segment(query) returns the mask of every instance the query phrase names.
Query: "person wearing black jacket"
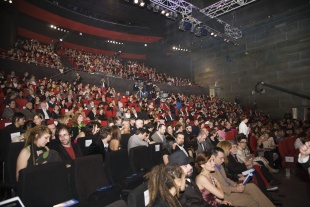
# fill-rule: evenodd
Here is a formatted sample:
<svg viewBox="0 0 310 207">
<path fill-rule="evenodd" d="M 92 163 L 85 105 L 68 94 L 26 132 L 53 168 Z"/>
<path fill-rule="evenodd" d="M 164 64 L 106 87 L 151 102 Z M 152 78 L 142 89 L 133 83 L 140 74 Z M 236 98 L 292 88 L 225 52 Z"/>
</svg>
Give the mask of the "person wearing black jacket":
<svg viewBox="0 0 310 207">
<path fill-rule="evenodd" d="M 54 147 L 55 147 L 54 150 L 56 150 L 59 154 L 62 160 L 65 161 L 68 166 L 70 166 L 72 161 L 75 160 L 75 159 L 83 156 L 83 154 L 79 146 L 71 141 L 70 132 L 69 127 L 65 125 L 58 125 L 56 134 L 57 134 L 59 139 L 59 144 L 55 144 Z M 58 140 L 56 141 L 57 143 L 58 141 Z"/>
<path fill-rule="evenodd" d="M 176 164 L 180 166 L 186 175 L 186 186 L 184 192 L 181 192 L 180 195 L 179 200 L 182 205 L 182 206 L 189 207 L 212 207 L 208 203 L 203 200 L 202 195 L 194 180 L 191 177 L 193 173 L 193 169 L 191 165 L 189 164 L 194 161 L 191 157 L 187 157 L 181 150 L 175 152 L 168 156 L 169 163 Z"/>
<path fill-rule="evenodd" d="M 105 159 L 105 155 L 106 153 L 109 149 L 109 143 L 111 139 L 111 131 L 109 127 L 102 127 L 99 131 L 99 136 L 92 139 L 92 144 L 89 146 L 88 155 L 99 154 L 101 154 L 103 158 L 103 162 Z"/>
</svg>

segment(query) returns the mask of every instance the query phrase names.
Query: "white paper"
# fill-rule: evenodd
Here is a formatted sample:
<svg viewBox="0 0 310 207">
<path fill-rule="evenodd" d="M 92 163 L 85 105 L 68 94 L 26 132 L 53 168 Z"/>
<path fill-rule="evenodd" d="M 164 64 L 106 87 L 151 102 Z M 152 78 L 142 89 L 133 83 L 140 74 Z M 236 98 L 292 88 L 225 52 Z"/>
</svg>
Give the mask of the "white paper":
<svg viewBox="0 0 310 207">
<path fill-rule="evenodd" d="M 245 176 L 249 174 L 252 170 L 253 169 L 248 169 L 250 170 L 244 171 L 241 173 Z"/>
<path fill-rule="evenodd" d="M 16 133 L 11 133 L 10 136 L 11 136 L 11 140 L 16 137 L 20 136 L 20 132 L 14 132 Z"/>
<path fill-rule="evenodd" d="M 155 150 L 156 152 L 160 151 L 160 145 L 155 145 Z"/>
<path fill-rule="evenodd" d="M 286 156 L 285 157 L 285 161 L 288 162 L 294 162 L 294 157 Z"/>
<path fill-rule="evenodd" d="M 85 140 L 85 147 L 88 147 L 92 144 L 92 140 Z"/>
<path fill-rule="evenodd" d="M 149 203 L 149 190 L 145 190 L 147 191 L 144 191 L 144 199 L 145 205 L 146 207 Z"/>
<path fill-rule="evenodd" d="M 5 127 L 12 124 L 11 122 L 8 122 L 4 124 L 5 126 Z"/>
</svg>

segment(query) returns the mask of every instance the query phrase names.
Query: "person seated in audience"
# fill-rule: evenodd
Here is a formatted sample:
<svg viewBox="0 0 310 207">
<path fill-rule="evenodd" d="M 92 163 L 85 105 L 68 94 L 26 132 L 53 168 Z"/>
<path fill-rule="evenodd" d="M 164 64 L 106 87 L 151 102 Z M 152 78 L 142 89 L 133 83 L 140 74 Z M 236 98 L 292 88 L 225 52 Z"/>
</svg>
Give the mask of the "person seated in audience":
<svg viewBox="0 0 310 207">
<path fill-rule="evenodd" d="M 121 131 L 118 126 L 115 125 L 111 127 L 111 138 L 109 146 L 109 150 L 113 151 L 117 151 L 117 150 L 121 149 L 121 143 L 120 145 L 121 135 Z"/>
<path fill-rule="evenodd" d="M 47 120 L 51 118 L 51 114 L 47 107 L 47 106 L 46 102 L 41 102 L 40 104 L 40 108 L 36 110 L 36 113 L 38 113 L 42 114 L 45 120 Z"/>
<path fill-rule="evenodd" d="M 71 136 L 69 127 L 65 125 L 59 124 L 58 126 L 57 124 L 57 129 L 56 133 L 59 140 L 58 144 L 53 148 L 49 147 L 52 149 L 55 149 L 59 154 L 62 160 L 66 162 L 67 167 L 70 167 L 71 165 L 72 160 L 74 160 L 79 157 L 82 157 L 83 155 L 81 150 L 80 149 L 79 145 L 75 144 L 76 143 L 71 142 Z"/>
<path fill-rule="evenodd" d="M 71 137 L 75 139 L 77 135 L 81 132 L 82 128 L 85 127 L 85 124 L 83 123 L 84 119 L 83 115 L 81 113 L 77 112 L 77 114 L 76 112 L 72 118 L 72 123 L 71 127 L 74 127 L 78 129 L 77 131 L 78 132 L 74 134 L 74 137 Z"/>
<path fill-rule="evenodd" d="M 206 142 L 207 134 L 203 131 L 201 131 L 196 138 L 197 142 L 197 145 L 195 147 L 195 151 L 196 155 L 201 152 L 208 151 L 210 151 L 212 149 L 209 144 L 208 146 Z"/>
<path fill-rule="evenodd" d="M 121 130 L 121 134 L 131 134 L 130 129 L 130 124 L 128 120 L 123 120 Z"/>
<path fill-rule="evenodd" d="M 60 109 L 59 105 L 56 104 L 54 107 L 52 112 L 51 113 L 51 117 L 49 118 L 54 119 L 56 119 L 54 120 L 58 119 L 59 116 L 62 115 L 61 112 L 61 107 Z"/>
<path fill-rule="evenodd" d="M 88 153 L 90 155 L 97 154 L 101 154 L 103 158 L 103 162 L 105 159 L 105 155 L 106 153 L 109 149 L 109 143 L 111 139 L 111 129 L 108 127 L 101 127 L 98 133 L 98 136 L 93 138 L 92 141 L 91 145 L 89 146 Z"/>
<path fill-rule="evenodd" d="M 198 187 L 201 192 L 203 199 L 212 206 L 231 206 L 231 202 L 224 200 L 224 192 L 221 186 L 221 185 L 216 178 L 215 179 L 211 173 L 211 172 L 215 171 L 214 155 L 212 155 L 212 151 L 205 152 L 205 151 L 198 154 L 195 161 L 195 166 L 197 170 L 198 174 L 196 178 L 196 183 Z"/>
<path fill-rule="evenodd" d="M 33 108 L 33 103 L 28 101 L 26 104 L 25 108 L 20 111 L 20 112 L 24 114 L 27 120 L 32 119 L 33 119 L 34 116 L 36 112 L 35 111 Z"/>
<path fill-rule="evenodd" d="M 26 137 L 25 146 L 21 151 L 17 159 L 16 170 L 16 179 L 18 182 L 19 175 L 19 171 L 29 166 L 32 166 L 42 164 L 43 164 L 50 161 L 45 160 L 48 157 L 54 161 L 59 161 L 60 159 L 58 154 L 53 154 L 56 157 L 52 158 L 52 153 L 50 155 L 49 148 L 45 145 L 47 145 L 50 139 L 51 135 L 51 131 L 44 125 L 40 125 L 30 129 L 29 135 L 30 136 Z"/>
<path fill-rule="evenodd" d="M 40 97 L 38 96 L 36 96 L 35 99 L 35 103 L 33 104 L 33 108 L 36 109 L 38 109 L 40 107 L 41 101 Z"/>
<path fill-rule="evenodd" d="M 99 108 L 98 113 L 96 116 L 96 118 L 100 120 L 101 121 L 107 120 L 107 116 L 106 116 L 104 108 Z"/>
<path fill-rule="evenodd" d="M 51 135 L 50 140 L 52 140 L 57 139 L 56 130 L 56 126 L 55 121 L 51 120 L 49 120 L 46 122 L 46 126 L 51 130 Z"/>
<path fill-rule="evenodd" d="M 70 118 L 68 115 L 60 115 L 59 117 L 58 115 L 57 123 L 60 124 L 68 125 Z"/>
<path fill-rule="evenodd" d="M 165 164 L 169 163 L 169 160 L 168 159 L 169 155 L 173 154 L 174 150 L 175 152 L 176 141 L 175 143 L 175 138 L 170 136 L 167 136 L 165 141 L 162 146 L 161 155 L 163 159 L 163 163 Z M 186 157 L 185 153 L 184 154 Z"/>
<path fill-rule="evenodd" d="M 83 119 L 84 120 L 88 120 L 90 119 L 86 116 L 83 106 L 79 106 L 76 113 L 78 113 L 82 115 Z"/>
<path fill-rule="evenodd" d="M 147 136 L 149 132 L 143 128 L 137 128 L 137 129 L 134 135 L 131 136 L 128 141 L 128 151 L 129 153 L 130 149 L 138 146 L 147 146 L 150 144 L 146 141 L 147 137 Z"/>
<path fill-rule="evenodd" d="M 255 165 L 264 165 L 270 172 L 275 173 L 279 173 L 279 170 L 277 169 L 272 168 L 269 164 L 269 163 L 265 158 L 261 156 L 255 157 L 252 155 L 247 147 L 247 139 L 245 135 L 243 134 L 239 134 L 235 136 L 238 144 L 237 153 L 237 158 L 240 163 L 245 163 L 248 169 L 252 168 L 254 164 Z"/>
<path fill-rule="evenodd" d="M 23 133 L 19 136 L 12 138 L 12 143 L 19 142 L 25 142 L 26 137 L 28 137 L 30 130 L 28 130 L 36 126 L 32 120 L 28 120 L 28 122 L 27 120 L 23 126 L 23 132 L 25 133 Z"/>
<path fill-rule="evenodd" d="M 19 110 L 16 106 L 16 104 L 15 100 L 11 100 L 9 103 L 8 107 L 5 108 L 2 114 L 2 118 L 5 119 L 12 119 L 12 118 L 14 114 L 14 113 L 19 112 Z"/>
<path fill-rule="evenodd" d="M 101 124 L 99 122 L 95 121 L 90 121 L 85 127 L 81 128 L 80 134 L 79 132 L 74 141 L 76 144 L 77 142 L 77 140 L 82 137 L 92 138 L 93 140 L 93 138 L 98 136 L 98 133 L 101 127 Z"/>
<path fill-rule="evenodd" d="M 218 136 L 217 134 L 217 130 L 215 129 L 211 129 L 209 133 L 209 135 L 207 139 L 206 140 L 208 146 L 209 144 L 210 148 L 212 148 L 216 147 L 219 142 Z M 211 147 L 210 145 L 211 142 Z"/>
<path fill-rule="evenodd" d="M 7 125 L 4 129 L 1 130 L 0 146 L 1 152 L 1 156 L 4 158 L 6 150 L 8 144 L 11 143 L 13 138 L 16 137 L 17 137 L 24 133 L 23 127 L 25 123 L 25 116 L 23 113 L 17 112 L 13 114 L 12 120 L 12 124 Z"/>
<path fill-rule="evenodd" d="M 7 91 L 7 94 L 3 101 L 3 104 L 8 105 L 9 105 L 12 100 L 15 100 L 16 96 L 16 92 L 14 91 Z"/>
<path fill-rule="evenodd" d="M 152 140 L 157 143 L 164 143 L 166 138 L 165 137 L 166 126 L 163 124 L 159 124 L 157 128 L 157 130 L 151 137 Z"/>
<path fill-rule="evenodd" d="M 131 110 L 130 109 L 126 109 L 126 111 L 123 115 L 123 120 L 129 120 L 131 117 Z M 133 117 L 134 119 L 136 118 L 134 117 Z"/>
<path fill-rule="evenodd" d="M 37 126 L 45 124 L 44 116 L 40 113 L 36 113 L 33 118 L 33 121 Z"/>
<path fill-rule="evenodd" d="M 223 166 L 227 176 L 232 180 L 236 182 L 242 182 L 245 178 L 245 176 L 241 173 L 248 170 L 245 164 L 244 163 L 240 163 L 236 157 L 237 149 L 237 144 L 236 142 L 231 140 L 232 141 L 223 141 L 219 142 L 218 147 L 219 147 L 224 150 L 225 157 L 224 160 Z M 263 166 L 259 168 L 255 168 L 256 172 L 253 176 L 252 180 L 266 196 L 270 198 L 267 191 L 274 191 L 278 190 L 278 186 L 273 186 L 266 180 L 272 180 L 273 178 L 272 176 L 264 166 Z M 265 172 L 268 172 L 267 176 L 263 176 Z"/>
<path fill-rule="evenodd" d="M 166 124 L 166 130 L 165 134 L 166 138 L 168 136 L 174 137 L 174 131 L 172 126 L 171 123 L 170 124 Z"/>
<path fill-rule="evenodd" d="M 181 167 L 186 176 L 186 183 L 185 190 L 182 192 L 180 194 L 179 200 L 182 205 L 182 206 L 201 207 L 209 207 L 212 206 L 205 202 L 200 191 L 195 182 L 192 178 L 193 172 L 193 168 L 191 165 L 192 161 L 193 163 L 193 158 L 187 157 L 184 153 L 180 151 L 177 151 L 168 156 L 168 162 L 172 164 L 175 164 Z"/>
<path fill-rule="evenodd" d="M 274 138 L 267 132 L 264 132 L 257 140 L 257 144 L 258 154 L 259 156 L 263 156 L 267 159 L 271 166 L 274 166 L 275 161 L 279 158 L 279 156 L 276 151 L 276 146 Z"/>
<path fill-rule="evenodd" d="M 96 107 L 93 107 L 89 113 L 88 113 L 87 117 L 91 120 L 95 120 L 96 117 L 97 119 L 97 111 Z"/>
<path fill-rule="evenodd" d="M 186 146 L 184 144 L 184 136 L 183 132 L 179 132 L 175 133 L 175 143 L 176 141 L 175 151 L 179 150 L 183 151 L 186 155 L 187 156 L 193 157 L 194 156 L 190 153 L 188 148 L 186 148 Z"/>
<path fill-rule="evenodd" d="M 211 174 L 220 184 L 223 190 L 224 194 L 224 199 L 230 203 L 235 206 L 246 206 L 250 207 L 252 206 L 271 207 L 275 207 L 272 203 L 254 184 L 250 183 L 243 185 L 233 181 L 227 177 L 224 169 L 222 165 L 224 161 L 225 155 L 223 149 L 219 148 L 220 147 L 215 147 L 212 152 L 214 156 L 215 170 Z"/>
<path fill-rule="evenodd" d="M 154 167 L 146 176 L 148 180 L 149 198 L 149 206 L 154 207 L 160 206 L 163 207 L 181 207 L 182 205 L 178 199 L 180 192 L 185 191 L 185 174 L 181 167 L 175 164 L 168 164 L 166 165 L 162 164 Z"/>
</svg>

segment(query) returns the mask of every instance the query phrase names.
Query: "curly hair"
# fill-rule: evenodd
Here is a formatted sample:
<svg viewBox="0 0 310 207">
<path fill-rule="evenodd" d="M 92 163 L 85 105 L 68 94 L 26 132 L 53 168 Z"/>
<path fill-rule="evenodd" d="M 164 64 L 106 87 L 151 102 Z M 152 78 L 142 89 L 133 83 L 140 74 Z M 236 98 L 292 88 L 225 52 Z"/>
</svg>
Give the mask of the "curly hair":
<svg viewBox="0 0 310 207">
<path fill-rule="evenodd" d="M 177 197 L 179 196 L 180 187 L 175 183 L 174 179 L 179 178 L 181 178 L 184 173 L 184 172 L 181 167 L 175 164 L 168 164 L 166 165 L 162 164 L 154 167 L 151 172 L 150 172 L 145 176 L 149 181 L 148 180 L 149 197 L 150 199 L 149 206 L 153 206 L 152 205 L 156 199 L 156 198 L 160 197 L 163 201 L 167 202 L 170 207 L 175 207 L 180 206 L 180 204 L 176 198 L 169 192 L 170 189 L 174 187 L 176 189 Z"/>
</svg>

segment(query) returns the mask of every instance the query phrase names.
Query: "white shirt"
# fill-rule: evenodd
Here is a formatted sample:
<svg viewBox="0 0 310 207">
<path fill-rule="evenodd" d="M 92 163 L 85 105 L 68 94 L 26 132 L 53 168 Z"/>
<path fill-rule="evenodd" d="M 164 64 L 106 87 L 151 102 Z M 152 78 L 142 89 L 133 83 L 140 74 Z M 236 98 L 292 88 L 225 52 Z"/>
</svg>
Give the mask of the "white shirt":
<svg viewBox="0 0 310 207">
<path fill-rule="evenodd" d="M 246 124 L 242 121 L 239 125 L 239 134 L 243 133 L 243 135 L 244 133 L 247 137 L 249 133 L 249 130 Z"/>
</svg>

